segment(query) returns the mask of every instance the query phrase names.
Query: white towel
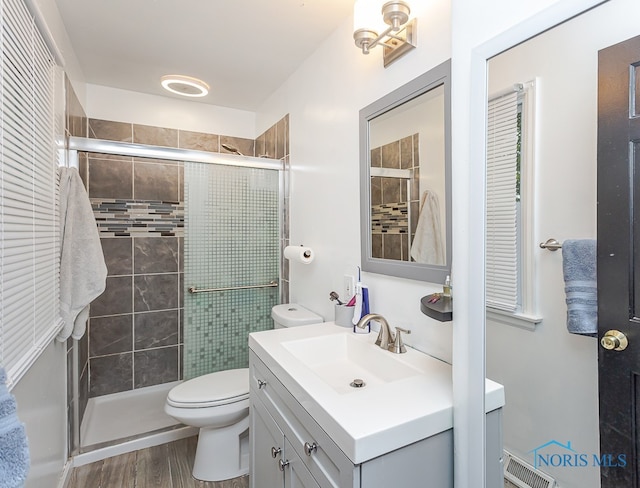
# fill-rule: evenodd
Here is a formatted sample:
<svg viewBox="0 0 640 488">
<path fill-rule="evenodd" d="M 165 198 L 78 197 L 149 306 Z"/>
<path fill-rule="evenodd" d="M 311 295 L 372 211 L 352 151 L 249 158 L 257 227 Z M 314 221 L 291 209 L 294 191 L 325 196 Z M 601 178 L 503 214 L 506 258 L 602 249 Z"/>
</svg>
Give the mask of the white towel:
<svg viewBox="0 0 640 488">
<path fill-rule="evenodd" d="M 411 256 L 416 262 L 437 265 L 445 265 L 445 260 L 439 206 L 437 195 L 432 191 L 427 190 L 423 194 L 421 200 L 419 216 L 414 239 L 411 248 Z"/>
<path fill-rule="evenodd" d="M 64 324 L 56 339 L 62 343 L 70 336 L 77 340 L 84 335 L 89 314 L 89 303 L 105 291 L 107 271 L 96 223 L 88 196 L 77 169 L 73 168 L 60 168 L 60 217 L 61 239 L 60 282 L 60 311 Z"/>
</svg>

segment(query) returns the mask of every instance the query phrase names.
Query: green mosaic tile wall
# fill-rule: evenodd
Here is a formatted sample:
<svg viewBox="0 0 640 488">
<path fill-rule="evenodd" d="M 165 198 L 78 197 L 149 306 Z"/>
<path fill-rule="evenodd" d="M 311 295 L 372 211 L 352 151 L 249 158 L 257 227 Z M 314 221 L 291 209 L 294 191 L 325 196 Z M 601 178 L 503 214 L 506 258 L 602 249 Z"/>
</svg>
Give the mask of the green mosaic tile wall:
<svg viewBox="0 0 640 488">
<path fill-rule="evenodd" d="M 279 263 L 279 177 L 277 171 L 271 170 L 242 168 L 187 162 L 185 166 L 185 203 L 184 356 L 184 380 L 212 372 L 248 366 L 248 333 L 272 328 L 271 309 L 278 301 L 278 287 L 193 294 L 186 292 L 189 287 L 216 288 L 265 284 L 278 279 Z"/>
</svg>

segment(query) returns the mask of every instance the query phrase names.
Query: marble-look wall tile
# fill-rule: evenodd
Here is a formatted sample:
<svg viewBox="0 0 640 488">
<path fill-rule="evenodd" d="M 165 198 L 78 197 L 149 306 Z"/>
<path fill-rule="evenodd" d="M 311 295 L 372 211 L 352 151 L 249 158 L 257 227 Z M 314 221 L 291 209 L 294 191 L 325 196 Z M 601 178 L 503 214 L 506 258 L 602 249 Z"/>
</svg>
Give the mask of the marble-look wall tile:
<svg viewBox="0 0 640 488">
<path fill-rule="evenodd" d="M 170 310 L 156 312 L 136 313 L 134 320 L 135 340 L 134 349 L 139 350 L 179 344 L 178 343 L 179 315 L 178 310 Z"/>
<path fill-rule="evenodd" d="M 133 133 L 132 124 L 98 119 L 92 119 L 90 118 L 88 122 L 89 130 L 88 137 L 91 138 L 101 139 L 124 142 L 133 142 Z"/>
<path fill-rule="evenodd" d="M 178 362 L 179 352 L 177 346 L 135 352 L 135 364 L 136 362 L 134 385 L 135 389 L 154 385 L 178 380 Z"/>
<path fill-rule="evenodd" d="M 258 156 L 266 153 L 265 144 L 265 133 L 264 133 L 254 140 L 254 153 Z"/>
<path fill-rule="evenodd" d="M 90 313 L 91 317 L 131 313 L 132 309 L 132 278 L 128 276 L 123 277 L 107 277 L 106 282 L 106 287 L 105 292 L 92 302 L 90 309 Z"/>
<path fill-rule="evenodd" d="M 87 121 L 86 114 L 68 78 L 65 77 L 66 93 L 66 112 L 67 116 L 66 125 L 67 130 L 70 136 L 86 137 L 87 131 Z"/>
<path fill-rule="evenodd" d="M 394 178 L 381 178 L 382 186 L 382 203 L 387 203 L 387 204 L 399 202 L 403 201 L 401 197 L 402 195 L 402 187 L 406 186 L 402 180 Z"/>
<path fill-rule="evenodd" d="M 219 152 L 220 136 L 215 134 L 208 134 L 204 133 L 180 130 L 179 133 L 179 143 L 178 147 L 184 149 L 213 152 Z"/>
<path fill-rule="evenodd" d="M 276 125 L 275 159 L 280 159 L 284 158 L 288 153 L 287 146 L 288 124 L 288 117 L 285 117 L 278 121 Z"/>
<path fill-rule="evenodd" d="M 133 335 L 133 316 L 131 314 L 113 316 L 96 318 L 92 318 L 90 322 L 89 333 L 89 342 L 90 348 L 89 352 L 91 357 L 102 356 L 117 353 L 132 351 Z"/>
<path fill-rule="evenodd" d="M 174 237 L 136 237 L 134 240 L 134 274 L 177 272 L 179 267 L 179 259 L 178 238 Z"/>
<path fill-rule="evenodd" d="M 377 176 L 371 178 L 370 195 L 371 205 L 378 205 L 382 203 L 382 178 Z"/>
<path fill-rule="evenodd" d="M 91 376 L 90 387 L 90 395 L 94 397 L 133 389 L 133 352 L 117 354 L 93 358 L 90 359 L 90 372 Z"/>
<path fill-rule="evenodd" d="M 371 249 L 372 257 L 377 258 L 383 258 L 383 236 L 379 234 L 373 234 L 371 237 Z"/>
<path fill-rule="evenodd" d="M 131 160 L 119 160 L 108 158 L 99 158 L 89 157 L 89 194 L 90 198 L 100 198 L 129 199 L 133 198 L 133 164 Z"/>
<path fill-rule="evenodd" d="M 79 401 L 80 411 L 79 409 L 80 417 L 80 425 L 84 417 L 86 411 L 86 407 L 90 396 L 89 385 L 89 368 L 87 362 L 87 367 L 84 368 L 80 376 L 79 387 Z"/>
<path fill-rule="evenodd" d="M 274 125 L 268 129 L 265 133 L 265 149 L 264 153 L 258 155 L 259 157 L 263 155 L 270 158 L 276 158 L 276 126 Z"/>
<path fill-rule="evenodd" d="M 178 273 L 173 274 L 147 275 L 134 276 L 134 308 L 135 312 L 146 311 L 174 309 L 178 308 Z"/>
<path fill-rule="evenodd" d="M 88 363 L 89 355 L 88 351 L 89 347 L 88 343 L 89 343 L 88 335 L 86 332 L 78 342 L 77 340 L 76 344 L 78 348 L 78 356 L 79 370 L 81 374 L 87 372 L 88 368 Z"/>
<path fill-rule="evenodd" d="M 227 136 L 220 135 L 220 146 L 221 144 L 220 152 L 229 154 L 227 153 L 229 152 L 222 148 L 222 144 L 227 144 L 236 148 L 245 156 L 254 156 L 254 149 L 255 145 L 254 140 L 243 138 Z"/>
<path fill-rule="evenodd" d="M 384 236 L 384 259 L 402 260 L 402 236 L 399 234 L 389 234 Z"/>
<path fill-rule="evenodd" d="M 400 168 L 400 150 L 399 141 L 395 141 L 388 144 L 382 145 L 382 167 L 387 168 Z"/>
<path fill-rule="evenodd" d="M 113 238 L 101 238 L 101 242 L 104 256 L 109 276 L 120 275 L 131 275 L 133 269 L 132 238 L 126 237 L 115 237 Z"/>
<path fill-rule="evenodd" d="M 145 163 L 136 161 L 134 165 L 134 199 L 139 200 L 154 200 L 166 202 L 179 202 L 179 165 L 169 164 Z"/>
<path fill-rule="evenodd" d="M 400 169 L 409 169 L 414 166 L 413 161 L 413 140 L 411 135 L 400 140 Z"/>
<path fill-rule="evenodd" d="M 178 131 L 179 130 L 152 126 L 133 124 L 133 142 L 135 143 L 159 146 L 174 147 L 178 147 Z"/>
<path fill-rule="evenodd" d="M 382 167 L 382 151 L 381 147 L 373 148 L 370 152 L 370 163 L 371 167 Z"/>
<path fill-rule="evenodd" d="M 85 152 L 79 152 L 78 155 L 78 162 L 79 166 L 78 170 L 81 178 L 83 182 L 85 188 L 88 192 L 88 154 Z"/>
</svg>

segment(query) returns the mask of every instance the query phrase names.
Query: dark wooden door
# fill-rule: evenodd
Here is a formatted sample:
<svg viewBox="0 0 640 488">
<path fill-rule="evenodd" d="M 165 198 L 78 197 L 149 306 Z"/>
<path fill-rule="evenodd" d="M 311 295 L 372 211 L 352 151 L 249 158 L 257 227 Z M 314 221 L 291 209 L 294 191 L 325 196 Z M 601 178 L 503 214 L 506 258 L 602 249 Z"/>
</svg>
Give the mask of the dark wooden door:
<svg viewBox="0 0 640 488">
<path fill-rule="evenodd" d="M 597 163 L 598 199 L 598 269 L 599 375 L 601 488 L 640 488 L 639 476 L 640 380 L 640 36 L 599 51 L 598 83 L 598 159 Z"/>
</svg>

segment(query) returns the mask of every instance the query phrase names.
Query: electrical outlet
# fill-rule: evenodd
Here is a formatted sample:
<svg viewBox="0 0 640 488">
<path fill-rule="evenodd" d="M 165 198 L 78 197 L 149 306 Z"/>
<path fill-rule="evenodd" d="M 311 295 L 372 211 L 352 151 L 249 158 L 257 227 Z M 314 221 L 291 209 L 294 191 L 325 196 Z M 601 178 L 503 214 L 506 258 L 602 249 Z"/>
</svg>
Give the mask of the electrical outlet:
<svg viewBox="0 0 640 488">
<path fill-rule="evenodd" d="M 352 298 L 355 293 L 355 277 L 352 275 L 344 275 L 344 302 L 348 301 Z"/>
</svg>

